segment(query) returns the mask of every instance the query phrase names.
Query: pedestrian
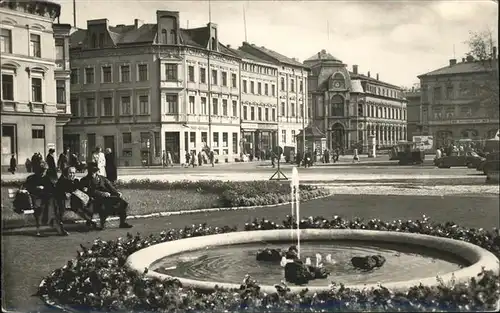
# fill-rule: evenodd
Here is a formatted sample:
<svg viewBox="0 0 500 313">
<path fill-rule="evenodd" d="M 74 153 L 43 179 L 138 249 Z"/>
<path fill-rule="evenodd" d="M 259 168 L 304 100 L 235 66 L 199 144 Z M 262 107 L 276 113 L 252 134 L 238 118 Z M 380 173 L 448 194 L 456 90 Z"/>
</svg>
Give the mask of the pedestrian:
<svg viewBox="0 0 500 313">
<path fill-rule="evenodd" d="M 163 167 L 168 166 L 167 161 L 167 156 L 165 150 L 163 150 L 162 153 L 162 167 L 165 168 Z"/>
<path fill-rule="evenodd" d="M 46 158 L 47 167 L 48 167 L 47 171 L 47 175 L 54 183 L 54 185 L 58 178 L 56 164 L 54 155 L 55 153 L 55 149 L 51 148 L 50 147 L 49 152 Z"/>
<path fill-rule="evenodd" d="M 115 163 L 115 159 L 111 149 L 110 148 L 106 148 L 105 159 L 105 166 L 106 176 L 111 183 L 115 184 L 115 183 L 117 179 L 117 167 Z"/>
<path fill-rule="evenodd" d="M 198 166 L 200 166 L 201 167 L 203 163 L 203 155 L 201 149 L 199 153 L 198 151 L 197 159 L 198 157 Z"/>
<path fill-rule="evenodd" d="M 57 163 L 58 167 L 58 169 L 62 172 L 64 169 L 65 168 L 69 166 L 69 163 L 70 151 L 68 147 L 66 147 L 63 152 L 59 155 Z"/>
<path fill-rule="evenodd" d="M 9 171 L 13 174 L 15 174 L 15 172 L 17 168 L 17 161 L 15 157 L 15 154 L 13 154 L 11 155 Z"/>
<path fill-rule="evenodd" d="M 353 163 L 355 162 L 359 162 L 359 159 L 358 150 L 356 147 L 353 151 Z"/>
<path fill-rule="evenodd" d="M 210 163 L 212 166 L 213 168 L 214 166 L 214 157 L 215 159 L 214 153 L 211 149 L 209 152 L 209 159 Z"/>
<path fill-rule="evenodd" d="M 173 167 L 173 162 L 172 155 L 169 149 L 167 152 L 167 166 L 169 166 Z"/>
<path fill-rule="evenodd" d="M 105 156 L 100 147 L 96 147 L 96 148 L 92 156 L 92 161 L 97 164 L 98 169 L 99 171 L 99 175 L 106 177 L 106 169 L 105 171 L 106 160 Z"/>
<path fill-rule="evenodd" d="M 32 171 L 32 164 L 29 158 L 27 158 L 25 162 L 26 171 L 29 173 L 33 172 Z"/>
<path fill-rule="evenodd" d="M 435 160 L 440 159 L 442 156 L 442 152 L 440 148 L 437 148 L 436 151 Z"/>
<path fill-rule="evenodd" d="M 186 151 L 185 158 L 185 166 L 188 167 L 189 167 L 190 163 L 190 160 L 191 156 L 189 152 L 190 151 Z"/>
<path fill-rule="evenodd" d="M 197 159 L 196 158 L 197 156 L 195 151 L 191 151 L 191 156 L 190 160 L 192 161 L 190 161 L 193 168 L 195 167 L 197 163 Z"/>
</svg>

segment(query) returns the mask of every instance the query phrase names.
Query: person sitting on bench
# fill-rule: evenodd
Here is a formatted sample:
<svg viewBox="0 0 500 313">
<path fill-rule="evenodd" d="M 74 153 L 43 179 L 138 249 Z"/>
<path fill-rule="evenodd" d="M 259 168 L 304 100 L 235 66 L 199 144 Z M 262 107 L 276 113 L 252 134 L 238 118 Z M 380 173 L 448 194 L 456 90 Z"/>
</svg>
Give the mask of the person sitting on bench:
<svg viewBox="0 0 500 313">
<path fill-rule="evenodd" d="M 99 174 L 99 168 L 95 162 L 88 163 L 88 174 L 80 180 L 80 190 L 82 190 L 92 198 L 94 210 L 94 213 L 98 213 L 100 218 L 100 225 L 102 230 L 105 226 L 107 217 L 111 215 L 118 215 L 120 219 L 119 228 L 130 228 L 133 226 L 126 222 L 128 204 L 122 197 L 122 195 L 107 178 Z"/>
</svg>

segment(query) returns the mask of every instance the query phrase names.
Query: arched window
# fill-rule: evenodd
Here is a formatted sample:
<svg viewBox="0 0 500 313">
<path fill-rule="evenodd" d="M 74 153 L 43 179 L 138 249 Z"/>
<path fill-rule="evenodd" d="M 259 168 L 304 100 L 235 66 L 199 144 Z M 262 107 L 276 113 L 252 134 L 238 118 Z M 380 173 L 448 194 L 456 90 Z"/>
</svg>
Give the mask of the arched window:
<svg viewBox="0 0 500 313">
<path fill-rule="evenodd" d="M 363 105 L 364 104 L 360 103 L 358 105 L 358 116 L 361 116 L 359 117 L 363 116 L 364 112 L 363 111 Z"/>
<path fill-rule="evenodd" d="M 176 32 L 175 30 L 171 30 L 170 33 L 170 39 L 169 44 L 177 44 Z"/>
<path fill-rule="evenodd" d="M 338 72 L 334 74 L 332 78 L 332 86 L 333 88 L 344 89 L 345 87 L 345 80 L 344 76 L 340 73 L 338 73 Z"/>
<path fill-rule="evenodd" d="M 160 43 L 167 44 L 168 42 L 167 30 L 166 29 L 162 29 L 162 42 Z"/>
<path fill-rule="evenodd" d="M 344 99 L 340 95 L 336 95 L 331 98 L 331 108 L 330 115 L 333 116 L 344 116 Z"/>
<path fill-rule="evenodd" d="M 211 46 L 212 50 L 216 50 L 218 49 L 217 44 L 217 42 L 215 38 L 212 38 L 211 41 Z"/>
<path fill-rule="evenodd" d="M 285 91 L 285 80 L 282 76 L 281 81 L 281 91 Z"/>
<path fill-rule="evenodd" d="M 100 48 L 104 47 L 104 43 L 105 39 L 104 34 L 100 34 L 99 37 L 99 46 Z"/>
<path fill-rule="evenodd" d="M 93 48 L 97 48 L 98 44 L 97 38 L 96 34 L 92 34 L 91 39 L 91 47 Z"/>
</svg>

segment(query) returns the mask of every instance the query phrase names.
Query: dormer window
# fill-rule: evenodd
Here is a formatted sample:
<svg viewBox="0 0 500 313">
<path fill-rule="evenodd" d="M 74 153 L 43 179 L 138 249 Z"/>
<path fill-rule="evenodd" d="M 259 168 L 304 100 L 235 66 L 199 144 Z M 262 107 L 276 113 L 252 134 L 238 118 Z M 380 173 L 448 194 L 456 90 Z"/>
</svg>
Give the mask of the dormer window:
<svg viewBox="0 0 500 313">
<path fill-rule="evenodd" d="M 96 34 L 92 34 L 91 39 L 91 48 L 97 48 L 98 45 L 97 36 Z"/>
<path fill-rule="evenodd" d="M 101 33 L 99 36 L 99 46 L 100 48 L 104 47 L 104 44 L 105 38 L 104 34 Z"/>
<path fill-rule="evenodd" d="M 331 84 L 332 82 L 332 87 L 336 89 L 344 89 L 345 87 L 345 81 L 344 76 L 340 73 L 335 73 L 332 78 Z"/>
<path fill-rule="evenodd" d="M 217 42 L 215 38 L 212 38 L 211 41 L 211 49 L 214 50 L 218 50 L 217 47 Z"/>
<path fill-rule="evenodd" d="M 167 30 L 166 29 L 162 29 L 162 43 L 165 44 L 168 42 Z"/>
<path fill-rule="evenodd" d="M 170 33 L 170 39 L 169 44 L 177 44 L 176 39 L 176 32 L 175 30 L 171 30 Z"/>
</svg>

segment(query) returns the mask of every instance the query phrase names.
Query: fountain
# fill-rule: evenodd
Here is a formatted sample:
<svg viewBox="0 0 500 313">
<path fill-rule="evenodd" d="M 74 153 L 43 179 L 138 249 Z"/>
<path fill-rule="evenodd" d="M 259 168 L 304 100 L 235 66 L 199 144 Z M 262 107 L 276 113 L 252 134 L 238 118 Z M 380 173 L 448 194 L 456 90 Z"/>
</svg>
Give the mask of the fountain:
<svg viewBox="0 0 500 313">
<path fill-rule="evenodd" d="M 402 291 L 419 284 L 434 286 L 438 285 L 437 274 L 445 282 L 464 282 L 475 276 L 484 269 L 499 272 L 499 261 L 492 253 L 475 245 L 462 241 L 414 233 L 349 229 L 300 229 L 300 208 L 298 171 L 295 167 L 292 172 L 291 193 L 292 202 L 291 215 L 297 222 L 297 228 L 286 229 L 247 231 L 190 238 L 157 244 L 136 252 L 127 258 L 127 266 L 142 274 L 145 268 L 149 269 L 145 275 L 162 279 L 176 277 L 185 287 L 192 287 L 200 291 L 211 292 L 217 288 L 239 289 L 241 279 L 247 274 L 258 281 L 261 292 L 272 293 L 276 291 L 275 284 L 285 279 L 299 286 L 289 286 L 291 292 L 301 292 L 305 286 L 312 292 L 326 291 L 330 289 L 330 282 L 343 283 L 346 287 L 359 289 L 376 287 L 381 283 L 389 289 Z M 259 257 L 257 253 L 264 243 L 266 252 Z M 305 241 L 307 245 L 300 246 Z M 282 249 L 288 245 L 288 250 Z M 316 261 L 313 265 L 312 258 Z"/>
</svg>

